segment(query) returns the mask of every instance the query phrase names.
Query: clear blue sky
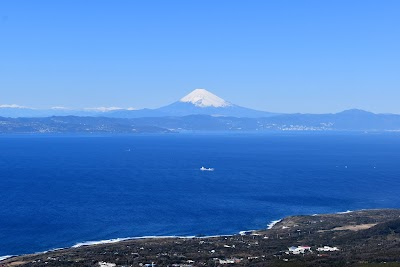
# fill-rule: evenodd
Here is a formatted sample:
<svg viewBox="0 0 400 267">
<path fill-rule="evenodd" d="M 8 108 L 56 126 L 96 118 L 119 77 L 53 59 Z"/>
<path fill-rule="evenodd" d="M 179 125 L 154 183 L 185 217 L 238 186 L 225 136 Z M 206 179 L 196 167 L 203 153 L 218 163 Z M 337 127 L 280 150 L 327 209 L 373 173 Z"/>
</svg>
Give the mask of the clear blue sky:
<svg viewBox="0 0 400 267">
<path fill-rule="evenodd" d="M 196 88 L 204 88 L 235 104 L 257 109 L 276 112 L 310 112 L 314 113 L 335 112 L 350 108 L 359 108 L 382 113 L 400 113 L 400 1 L 394 0 L 330 0 L 324 1 L 244 0 L 159 0 L 125 0 L 47 0 L 2 0 L 0 4 L 0 104 L 16 104 L 38 108 L 56 106 L 80 107 L 117 106 L 121 107 L 154 108 L 171 103 Z"/>
</svg>

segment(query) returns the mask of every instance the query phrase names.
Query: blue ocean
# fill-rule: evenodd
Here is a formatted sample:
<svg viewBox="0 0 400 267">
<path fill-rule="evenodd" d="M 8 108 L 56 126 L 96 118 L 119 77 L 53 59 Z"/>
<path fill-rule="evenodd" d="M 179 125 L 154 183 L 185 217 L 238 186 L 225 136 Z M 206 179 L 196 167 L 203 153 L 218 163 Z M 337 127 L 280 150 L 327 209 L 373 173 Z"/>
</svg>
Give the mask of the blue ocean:
<svg viewBox="0 0 400 267">
<path fill-rule="evenodd" d="M 290 215 L 340 212 L 349 210 L 379 208 L 400 208 L 400 134 L 308 133 L 277 133 L 273 134 L 187 134 L 94 136 L 38 135 L 0 136 L 0 256 L 37 252 L 56 248 L 72 246 L 80 242 L 144 236 L 184 236 L 233 234 L 243 230 L 266 228 L 271 221 Z M 201 166 L 214 168 L 214 171 L 200 171 Z"/>
</svg>

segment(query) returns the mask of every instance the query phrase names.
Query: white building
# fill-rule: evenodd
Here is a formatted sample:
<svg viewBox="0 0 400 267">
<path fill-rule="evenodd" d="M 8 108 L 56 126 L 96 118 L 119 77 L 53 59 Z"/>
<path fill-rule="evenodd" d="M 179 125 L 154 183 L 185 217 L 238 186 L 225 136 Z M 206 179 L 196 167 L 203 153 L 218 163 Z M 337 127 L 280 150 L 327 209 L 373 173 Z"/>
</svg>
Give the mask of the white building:
<svg viewBox="0 0 400 267">
<path fill-rule="evenodd" d="M 307 246 L 301 246 L 295 247 L 293 246 L 288 248 L 290 254 L 291 253 L 296 255 L 299 254 L 304 254 L 306 252 L 312 252 L 311 249 L 311 247 Z"/>
<path fill-rule="evenodd" d="M 338 251 L 340 250 L 336 247 L 325 246 L 323 247 L 317 248 L 317 251 L 322 252 L 329 252 Z"/>
<path fill-rule="evenodd" d="M 236 258 L 233 258 L 229 259 L 224 259 L 226 260 L 219 259 L 219 264 L 230 264 L 239 263 L 243 260 L 241 259 Z"/>
<path fill-rule="evenodd" d="M 114 263 L 100 262 L 98 262 L 98 265 L 101 267 L 116 267 L 116 264 Z"/>
</svg>

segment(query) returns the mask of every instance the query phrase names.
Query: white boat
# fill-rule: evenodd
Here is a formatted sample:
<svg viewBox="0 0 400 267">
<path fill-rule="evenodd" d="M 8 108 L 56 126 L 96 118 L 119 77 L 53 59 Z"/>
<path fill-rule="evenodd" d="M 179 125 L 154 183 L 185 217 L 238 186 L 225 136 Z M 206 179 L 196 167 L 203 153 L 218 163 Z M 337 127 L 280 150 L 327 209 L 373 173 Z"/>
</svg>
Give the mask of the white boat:
<svg viewBox="0 0 400 267">
<path fill-rule="evenodd" d="M 214 168 L 206 168 L 203 166 L 199 169 L 202 171 L 214 171 Z"/>
</svg>

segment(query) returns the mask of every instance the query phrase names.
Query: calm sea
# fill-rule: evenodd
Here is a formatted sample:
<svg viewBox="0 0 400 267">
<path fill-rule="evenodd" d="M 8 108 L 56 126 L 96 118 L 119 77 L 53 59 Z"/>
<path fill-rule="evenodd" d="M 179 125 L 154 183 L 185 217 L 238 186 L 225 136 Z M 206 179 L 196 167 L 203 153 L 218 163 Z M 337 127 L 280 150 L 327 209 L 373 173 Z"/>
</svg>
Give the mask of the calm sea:
<svg viewBox="0 0 400 267">
<path fill-rule="evenodd" d="M 0 136 L 0 255 L 28 253 L 70 246 L 84 241 L 155 235 L 215 235 L 236 233 L 242 230 L 265 228 L 269 222 L 288 215 L 326 213 L 369 208 L 400 208 L 400 135 L 392 134 L 264 134 L 193 135 L 187 134 L 118 136 Z M 216 168 L 213 172 L 199 171 L 201 166 Z"/>
</svg>

